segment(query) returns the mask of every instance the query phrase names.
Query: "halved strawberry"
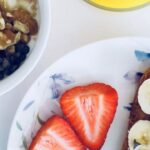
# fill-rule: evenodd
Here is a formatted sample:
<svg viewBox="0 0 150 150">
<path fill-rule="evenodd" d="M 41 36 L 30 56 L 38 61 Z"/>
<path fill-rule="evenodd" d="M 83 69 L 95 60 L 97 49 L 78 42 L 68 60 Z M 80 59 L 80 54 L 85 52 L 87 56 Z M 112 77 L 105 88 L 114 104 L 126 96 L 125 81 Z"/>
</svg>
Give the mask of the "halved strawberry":
<svg viewBox="0 0 150 150">
<path fill-rule="evenodd" d="M 53 117 L 49 119 L 46 123 L 39 131 L 33 141 L 30 147 L 29 146 L 29 150 L 85 150 L 84 146 L 83 146 L 74 132 L 69 125 L 65 120 L 58 116 L 53 116 Z"/>
<path fill-rule="evenodd" d="M 107 134 L 108 131 L 113 120 L 116 110 L 118 102 L 118 95 L 115 89 L 108 85 L 106 85 L 102 83 L 95 83 L 85 86 L 79 86 L 71 89 L 65 92 L 62 96 L 60 100 L 61 107 L 65 115 L 68 119 L 70 123 L 85 146 L 86 145 L 89 149 L 93 150 L 97 150 L 101 148 L 105 141 Z"/>
</svg>

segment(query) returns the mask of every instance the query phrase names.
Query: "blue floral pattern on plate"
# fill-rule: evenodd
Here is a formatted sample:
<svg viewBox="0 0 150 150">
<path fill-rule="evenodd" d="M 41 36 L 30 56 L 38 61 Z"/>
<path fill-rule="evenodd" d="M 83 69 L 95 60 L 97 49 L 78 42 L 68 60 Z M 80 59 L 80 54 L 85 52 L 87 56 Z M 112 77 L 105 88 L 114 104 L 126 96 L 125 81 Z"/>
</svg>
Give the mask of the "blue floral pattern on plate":
<svg viewBox="0 0 150 150">
<path fill-rule="evenodd" d="M 144 61 L 150 59 L 150 53 L 144 52 L 145 51 L 135 50 L 135 55 L 138 61 Z"/>
<path fill-rule="evenodd" d="M 134 71 L 128 71 L 124 76 L 125 79 L 132 82 L 136 82 L 135 83 L 139 81 L 139 80 L 143 74 L 142 72 Z"/>
<path fill-rule="evenodd" d="M 133 82 L 136 83 L 139 81 L 143 74 L 143 72 L 137 71 L 136 71 L 130 70 L 132 71 L 128 71 L 124 76 L 125 79 L 133 83 Z M 135 55 L 138 61 L 143 61 L 141 62 L 148 60 L 150 60 L 150 53 L 145 52 L 140 50 L 135 50 Z M 129 111 L 131 111 L 132 107 L 132 103 L 127 104 L 129 105 L 124 106 L 124 110 L 125 109 Z"/>
<path fill-rule="evenodd" d="M 67 86 L 74 83 L 75 81 L 74 79 L 66 74 L 65 74 L 57 73 L 59 74 L 54 74 L 50 76 L 50 81 L 51 79 L 50 86 L 50 90 L 52 94 L 53 95 L 49 98 L 57 100 L 60 96 L 62 93 L 62 89 L 64 89 L 66 85 Z M 32 139 L 34 137 L 35 133 L 32 132 L 33 129 L 37 126 L 38 126 L 38 129 L 44 124 L 47 119 L 48 118 L 44 116 L 51 116 L 55 114 L 62 113 L 58 111 L 60 110 L 59 105 L 56 100 L 49 110 L 44 113 L 46 114 L 43 114 L 44 109 L 41 109 L 41 111 L 35 113 L 33 116 L 34 123 L 31 128 L 31 133 L 30 137 Z M 26 139 L 30 138 L 27 135 L 24 135 L 24 130 L 25 130 L 19 122 L 18 120 L 16 123 L 16 127 L 19 132 L 20 132 L 22 139 L 22 144 L 20 146 L 21 149 L 27 150 L 28 147 L 30 142 Z M 27 111 L 32 107 L 36 105 L 35 100 L 31 100 L 23 107 L 22 111 Z M 47 105 L 51 105 L 49 104 L 50 100 L 45 101 L 46 106 Z M 40 83 L 38 83 L 37 86 L 39 88 Z M 40 117 L 43 116 L 44 118 Z"/>
<path fill-rule="evenodd" d="M 29 109 L 34 103 L 34 101 L 30 101 L 23 109 L 23 111 L 25 111 Z"/>
<path fill-rule="evenodd" d="M 74 83 L 74 82 L 73 78 L 70 77 L 65 74 L 62 74 L 58 73 L 60 74 L 55 74 L 49 77 L 53 80 L 53 84 L 51 85 L 52 95 L 52 99 L 56 99 L 60 97 L 62 89 L 62 87 L 60 83 L 60 82 L 64 84 L 64 85 L 68 85 Z"/>
<path fill-rule="evenodd" d="M 130 112 L 132 108 L 133 103 L 130 103 L 126 106 L 124 106 L 124 109 L 128 110 Z"/>
</svg>

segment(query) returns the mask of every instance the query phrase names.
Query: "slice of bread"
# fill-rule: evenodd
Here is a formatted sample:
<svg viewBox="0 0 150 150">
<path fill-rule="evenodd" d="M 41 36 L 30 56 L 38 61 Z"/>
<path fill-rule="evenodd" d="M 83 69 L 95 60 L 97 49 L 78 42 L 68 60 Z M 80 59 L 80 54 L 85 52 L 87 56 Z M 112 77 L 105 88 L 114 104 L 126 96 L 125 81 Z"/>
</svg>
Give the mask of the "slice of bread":
<svg viewBox="0 0 150 150">
<path fill-rule="evenodd" d="M 146 80 L 150 78 L 150 68 L 146 70 L 141 78 L 139 82 L 139 85 L 137 90 L 135 96 L 132 107 L 129 119 L 128 127 L 128 131 L 129 131 L 132 126 L 139 120 L 150 120 L 150 115 L 145 114 L 141 109 L 141 108 L 139 105 L 137 96 L 138 98 L 138 90 L 141 84 Z M 128 147 L 128 133 L 129 132 L 127 132 L 125 140 L 122 147 L 122 150 L 126 150 L 130 149 Z"/>
</svg>

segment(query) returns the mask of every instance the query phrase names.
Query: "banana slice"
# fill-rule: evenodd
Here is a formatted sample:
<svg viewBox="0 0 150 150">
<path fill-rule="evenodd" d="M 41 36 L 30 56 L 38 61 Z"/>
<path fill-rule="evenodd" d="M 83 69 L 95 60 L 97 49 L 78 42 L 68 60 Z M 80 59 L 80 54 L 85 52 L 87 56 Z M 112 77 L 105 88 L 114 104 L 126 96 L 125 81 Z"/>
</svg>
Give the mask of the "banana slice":
<svg viewBox="0 0 150 150">
<path fill-rule="evenodd" d="M 148 79 L 144 81 L 140 87 L 138 93 L 138 101 L 141 108 L 144 113 L 149 114 L 150 114 L 150 79 Z"/>
<path fill-rule="evenodd" d="M 139 145 L 141 146 L 137 146 L 134 150 L 150 150 L 150 146 L 149 145 L 147 146 Z"/>
<path fill-rule="evenodd" d="M 132 150 L 150 150 L 150 121 L 145 120 L 141 120 L 137 122 L 132 126 L 132 127 L 129 132 L 128 137 L 129 149 Z"/>
</svg>

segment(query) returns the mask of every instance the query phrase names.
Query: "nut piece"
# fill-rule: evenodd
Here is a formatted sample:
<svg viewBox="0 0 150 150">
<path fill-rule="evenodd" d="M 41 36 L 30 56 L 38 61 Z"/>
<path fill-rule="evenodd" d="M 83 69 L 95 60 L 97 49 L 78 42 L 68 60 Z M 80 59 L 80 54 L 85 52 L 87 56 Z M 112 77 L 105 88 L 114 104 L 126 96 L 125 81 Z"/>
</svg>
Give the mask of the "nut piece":
<svg viewBox="0 0 150 150">
<path fill-rule="evenodd" d="M 28 43 L 29 42 L 31 38 L 30 35 L 25 34 L 21 34 L 21 39 L 19 40 L 25 41 L 23 42 Z"/>
<path fill-rule="evenodd" d="M 12 13 L 14 17 L 15 20 L 19 21 L 27 26 L 29 29 L 30 34 L 33 35 L 37 34 L 38 30 L 38 24 L 36 20 L 31 16 L 29 12 L 25 10 L 20 8 L 21 9 L 19 9 L 12 11 Z"/>
<path fill-rule="evenodd" d="M 6 12 L 5 14 L 5 18 L 6 22 L 11 23 L 15 22 L 14 21 L 14 18 L 11 12 Z"/>
<path fill-rule="evenodd" d="M 9 12 L 7 12 L 6 15 L 7 17 L 12 18 L 13 18 L 13 15 Z"/>
<path fill-rule="evenodd" d="M 13 27 L 12 24 L 8 23 L 6 23 L 5 28 L 6 30 L 10 30 L 13 31 Z"/>
<path fill-rule="evenodd" d="M 11 31 L 7 30 L 3 30 L 5 31 L 1 31 L 0 34 L 0 50 L 6 49 L 8 47 L 15 44 L 20 40 L 21 34 L 20 32 L 16 33 L 16 34 Z"/>
<path fill-rule="evenodd" d="M 11 46 L 6 49 L 8 53 L 9 52 L 11 54 L 13 54 L 15 51 L 15 46 L 13 45 Z"/>
<path fill-rule="evenodd" d="M 1 11 L 0 13 L 0 30 L 4 30 L 5 28 L 5 21 L 3 17 L 2 16 Z"/>
<path fill-rule="evenodd" d="M 23 22 L 18 21 L 15 21 L 14 24 L 14 29 L 18 31 L 20 31 L 26 34 L 29 33 L 29 29 L 27 25 L 22 23 Z"/>
<path fill-rule="evenodd" d="M 21 8 L 27 10 L 32 16 L 36 16 L 37 10 L 37 0 L 18 0 L 17 3 L 20 9 Z"/>
</svg>

